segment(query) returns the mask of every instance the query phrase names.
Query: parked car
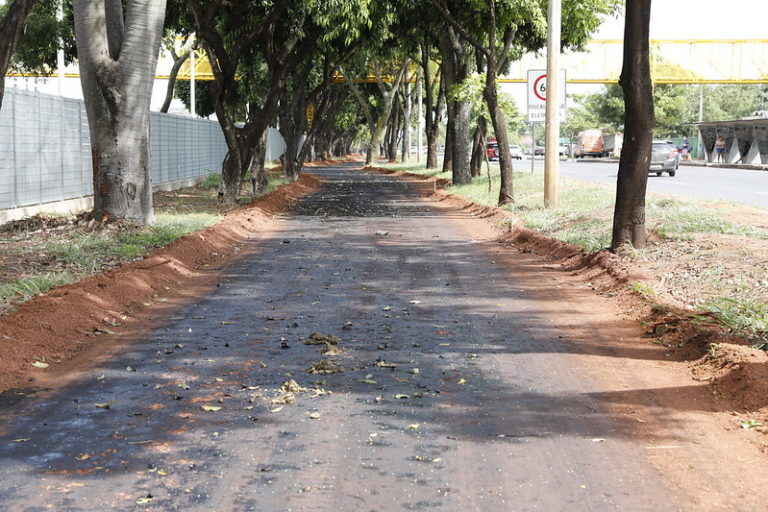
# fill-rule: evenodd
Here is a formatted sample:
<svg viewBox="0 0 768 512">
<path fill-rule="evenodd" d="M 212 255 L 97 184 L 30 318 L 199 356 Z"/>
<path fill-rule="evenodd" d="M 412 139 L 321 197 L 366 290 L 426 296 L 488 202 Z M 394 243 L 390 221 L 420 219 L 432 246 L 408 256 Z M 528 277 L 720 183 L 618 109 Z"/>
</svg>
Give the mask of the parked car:
<svg viewBox="0 0 768 512">
<path fill-rule="evenodd" d="M 522 159 L 523 154 L 521 146 L 517 145 L 510 145 L 509 148 L 510 149 L 511 157 L 518 160 Z"/>
<path fill-rule="evenodd" d="M 576 158 L 591 156 L 595 158 L 604 156 L 604 143 L 602 131 L 603 130 L 596 129 L 592 130 L 587 130 L 580 132 L 577 136 L 577 142 L 574 154 Z"/>
<path fill-rule="evenodd" d="M 499 160 L 500 152 L 499 153 L 498 143 L 494 141 L 486 143 L 486 156 L 489 161 L 495 161 Z"/>
<path fill-rule="evenodd" d="M 675 146 L 665 141 L 652 141 L 651 157 L 649 173 L 654 173 L 658 176 L 662 176 L 663 172 L 667 172 L 670 177 L 675 176 L 677 170 L 679 166 L 679 161 L 680 157 L 679 152 Z"/>
<path fill-rule="evenodd" d="M 545 148 L 542 146 L 536 146 L 534 152 L 535 155 L 544 155 L 545 153 Z"/>
</svg>

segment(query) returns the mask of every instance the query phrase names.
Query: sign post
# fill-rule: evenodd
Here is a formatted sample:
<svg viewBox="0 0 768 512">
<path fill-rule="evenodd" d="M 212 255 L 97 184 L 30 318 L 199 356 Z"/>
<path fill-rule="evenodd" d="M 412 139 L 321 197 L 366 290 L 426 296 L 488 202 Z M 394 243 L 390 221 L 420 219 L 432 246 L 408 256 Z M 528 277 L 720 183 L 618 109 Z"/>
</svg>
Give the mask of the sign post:
<svg viewBox="0 0 768 512">
<path fill-rule="evenodd" d="M 559 159 L 559 121 L 565 121 L 566 111 L 565 91 L 566 87 L 566 70 L 555 68 L 557 87 L 553 87 L 556 91 L 555 102 L 560 107 L 555 109 L 554 105 L 548 105 L 548 74 L 546 70 L 529 70 L 527 86 L 528 108 L 528 119 L 531 123 L 546 122 L 545 149 L 545 207 L 555 207 L 557 202 L 557 192 L 556 188 Z M 535 137 L 531 147 L 532 168 L 535 154 Z M 554 124 L 556 124 L 555 130 L 552 130 Z"/>
</svg>

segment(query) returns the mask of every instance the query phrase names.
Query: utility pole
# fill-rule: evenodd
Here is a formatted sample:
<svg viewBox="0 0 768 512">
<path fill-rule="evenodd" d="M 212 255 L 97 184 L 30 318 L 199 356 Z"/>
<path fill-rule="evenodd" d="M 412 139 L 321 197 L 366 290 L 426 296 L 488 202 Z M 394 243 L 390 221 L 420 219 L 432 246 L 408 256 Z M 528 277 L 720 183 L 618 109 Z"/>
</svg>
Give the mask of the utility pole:
<svg viewBox="0 0 768 512">
<path fill-rule="evenodd" d="M 561 28 L 561 0 L 549 0 L 548 19 L 547 81 L 546 89 L 546 119 L 545 152 L 544 208 L 556 208 L 558 201 L 559 162 L 559 135 L 560 127 L 559 112 L 560 108 L 559 73 L 559 67 Z"/>
</svg>

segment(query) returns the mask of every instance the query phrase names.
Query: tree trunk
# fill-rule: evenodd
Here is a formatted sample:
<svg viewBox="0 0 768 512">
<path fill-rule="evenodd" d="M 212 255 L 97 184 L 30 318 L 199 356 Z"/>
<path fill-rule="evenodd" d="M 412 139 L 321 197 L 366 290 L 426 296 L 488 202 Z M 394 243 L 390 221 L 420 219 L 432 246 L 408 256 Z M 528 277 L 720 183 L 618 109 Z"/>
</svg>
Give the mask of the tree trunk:
<svg viewBox="0 0 768 512">
<path fill-rule="evenodd" d="M 175 85 L 180 68 L 189 57 L 191 51 L 195 49 L 191 49 L 180 56 L 173 54 L 174 59 L 174 63 L 170 71 L 167 86 L 165 99 L 161 107 L 160 112 L 167 113 L 174 96 Z"/>
<path fill-rule="evenodd" d="M 468 184 L 472 182 L 472 178 L 470 166 L 471 150 L 470 118 L 471 116 L 471 104 L 467 101 L 455 102 L 452 140 L 453 154 L 453 159 L 452 180 L 454 184 Z"/>
<path fill-rule="evenodd" d="M 426 138 L 427 136 L 427 152 L 426 167 L 432 169 L 437 167 L 437 152 L 440 134 L 440 126 L 442 119 L 442 112 L 445 102 L 445 96 L 443 87 L 440 85 L 437 103 L 435 107 L 434 117 L 430 128 L 427 129 Z"/>
<path fill-rule="evenodd" d="M 2 72 L 0 79 L 0 107 L 1 109 L 4 94 L 5 78 L 12 57 L 17 45 L 24 33 L 27 20 L 38 0 L 14 0 L 10 5 L 6 13 L 0 21 L 0 60 L 0 72 Z"/>
<path fill-rule="evenodd" d="M 412 97 L 411 92 L 411 85 L 407 81 L 403 86 L 402 107 L 403 105 L 402 113 L 403 117 L 402 140 L 401 162 L 405 164 L 410 162 L 411 138 L 411 124 L 413 113 Z"/>
<path fill-rule="evenodd" d="M 482 164 L 485 160 L 487 127 L 487 123 L 484 116 L 478 116 L 476 128 L 473 134 L 473 138 L 472 145 L 473 145 L 470 166 L 472 177 L 475 178 L 481 176 L 482 168 Z"/>
<path fill-rule="evenodd" d="M 251 174 L 252 196 L 256 197 L 262 194 L 266 189 L 268 184 L 268 180 L 265 169 L 265 163 L 267 144 L 267 132 L 260 138 L 254 151 L 254 154 L 250 166 Z"/>
<path fill-rule="evenodd" d="M 90 131 L 94 171 L 94 217 L 99 218 L 117 218 L 147 224 L 153 221 L 149 144 L 149 106 L 165 12 L 165 0 L 148 1 L 132 0 L 125 1 L 125 12 L 120 0 L 74 0 L 73 4 L 76 36 L 83 92 Z"/>
<path fill-rule="evenodd" d="M 621 154 L 618 175 L 611 248 L 617 250 L 629 242 L 636 248 L 641 249 L 645 244 L 645 201 L 648 173 L 655 120 L 654 115 L 652 86 L 649 63 L 649 28 L 651 8 L 651 0 L 627 0 L 626 6 L 624 62 L 620 80 L 620 84 L 624 92 L 625 110 L 625 143 Z"/>
<path fill-rule="evenodd" d="M 446 84 L 446 89 L 449 105 L 448 112 L 450 129 L 452 179 L 454 184 L 466 184 L 471 183 L 470 161 L 471 153 L 471 140 L 470 127 L 471 105 L 468 101 L 462 98 L 458 100 L 451 97 L 452 88 L 462 83 L 469 75 L 470 65 L 473 55 L 472 48 L 455 34 L 453 29 L 449 27 L 441 39 L 440 47 L 443 58 L 443 74 Z M 449 150 L 446 143 L 446 156 Z"/>
<path fill-rule="evenodd" d="M 513 189 L 513 170 L 511 154 L 509 148 L 509 139 L 507 131 L 505 116 L 499 105 L 496 81 L 496 75 L 489 71 L 486 76 L 486 85 L 483 92 L 494 129 L 494 133 L 497 140 L 499 151 L 500 177 L 501 182 L 498 203 L 500 206 L 514 202 Z M 490 65 L 488 69 L 492 69 Z"/>
</svg>

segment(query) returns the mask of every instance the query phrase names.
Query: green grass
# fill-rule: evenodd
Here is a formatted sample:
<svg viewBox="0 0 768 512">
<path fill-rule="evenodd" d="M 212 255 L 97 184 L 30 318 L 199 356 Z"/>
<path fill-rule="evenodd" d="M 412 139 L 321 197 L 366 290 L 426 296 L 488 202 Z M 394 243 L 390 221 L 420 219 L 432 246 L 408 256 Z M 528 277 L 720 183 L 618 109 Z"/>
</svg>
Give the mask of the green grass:
<svg viewBox="0 0 768 512">
<path fill-rule="evenodd" d="M 48 252 L 58 260 L 74 267 L 79 275 L 86 275 L 98 271 L 104 259 L 114 259 L 124 262 L 139 259 L 154 249 L 167 246 L 186 234 L 213 225 L 222 218 L 218 215 L 199 213 L 191 214 L 166 213 L 157 215 L 155 224 L 145 228 L 122 232 L 115 238 L 113 231 L 106 231 L 77 235 L 66 240 L 53 242 L 44 246 L 43 250 Z"/>
<path fill-rule="evenodd" d="M 70 273 L 59 272 L 35 276 L 9 283 L 0 284 L 0 305 L 15 302 L 22 302 L 28 300 L 34 296 L 48 291 L 53 288 L 71 283 L 78 278 Z"/>
<path fill-rule="evenodd" d="M 615 186 L 587 184 L 564 177 L 560 178 L 558 208 L 544 209 L 543 178 L 541 173 L 532 174 L 527 170 L 514 172 L 514 190 L 515 204 L 505 207 L 521 218 L 525 226 L 553 237 L 581 247 L 591 252 L 606 248 L 610 245 L 613 209 L 615 198 Z M 700 201 L 680 199 L 657 199 L 649 198 L 647 207 L 648 227 L 669 239 L 688 239 L 692 233 L 710 233 L 748 236 L 753 238 L 768 239 L 768 231 L 729 221 L 723 217 L 723 211 L 708 208 Z M 475 179 L 472 184 L 452 186 L 449 191 L 481 204 L 496 205 L 499 179 L 499 167 L 494 163 L 491 167 L 492 190 L 488 193 L 488 179 L 485 165 L 481 177 Z M 441 173 L 439 169 L 426 170 L 423 165 L 388 164 L 383 167 L 424 175 L 451 178 L 449 173 Z M 523 169 L 519 163 L 515 168 Z"/>
<path fill-rule="evenodd" d="M 713 312 L 722 323 L 733 332 L 739 333 L 757 341 L 764 342 L 768 341 L 768 305 L 759 301 L 748 299 L 744 300 L 720 297 L 704 305 L 704 309 Z"/>
<path fill-rule="evenodd" d="M 218 188 L 221 181 L 221 173 L 210 173 L 206 178 L 199 186 L 204 189 L 209 189 Z"/>
</svg>

